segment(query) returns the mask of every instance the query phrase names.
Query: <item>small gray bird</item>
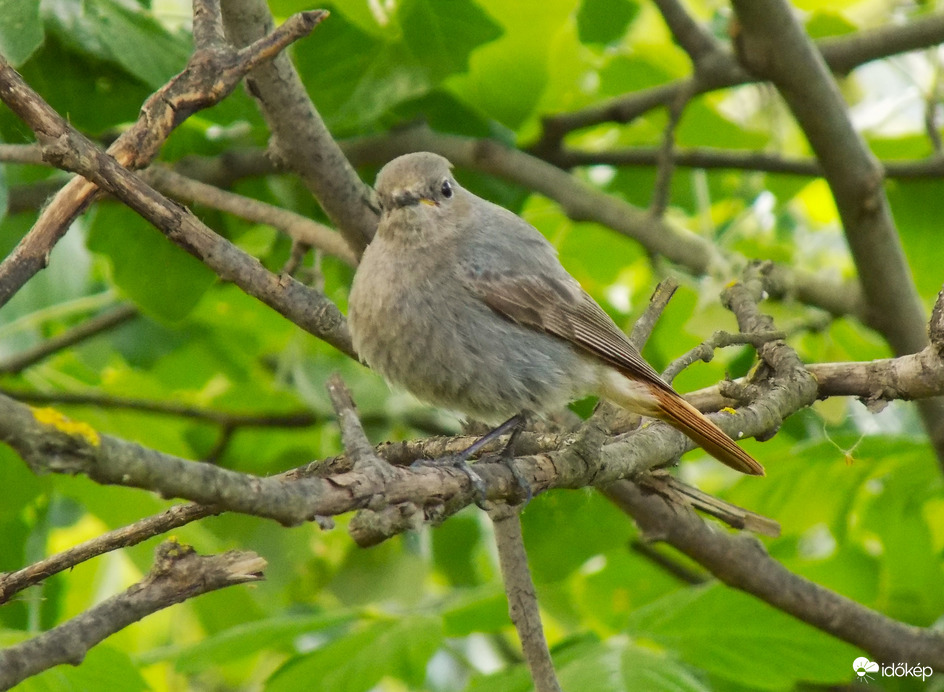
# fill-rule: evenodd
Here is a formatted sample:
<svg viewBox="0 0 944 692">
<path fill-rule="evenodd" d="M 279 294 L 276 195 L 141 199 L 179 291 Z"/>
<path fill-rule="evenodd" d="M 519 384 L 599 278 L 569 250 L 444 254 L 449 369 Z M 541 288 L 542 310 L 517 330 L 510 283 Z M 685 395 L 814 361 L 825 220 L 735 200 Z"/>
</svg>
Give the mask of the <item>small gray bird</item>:
<svg viewBox="0 0 944 692">
<path fill-rule="evenodd" d="M 681 431 L 718 460 L 743 473 L 763 476 L 764 468 L 699 411 L 689 404 L 649 365 L 614 322 L 561 265 L 555 249 L 536 229 L 514 214 L 463 189 L 453 177 L 449 160 L 432 153 L 413 153 L 396 158 L 381 169 L 375 185 L 383 212 L 375 237 L 362 256 L 349 297 L 349 322 L 354 347 L 364 361 L 391 383 L 403 387 L 422 400 L 493 424 L 525 411 L 552 412 L 585 395 L 596 394 L 634 412 L 664 421 Z"/>
</svg>

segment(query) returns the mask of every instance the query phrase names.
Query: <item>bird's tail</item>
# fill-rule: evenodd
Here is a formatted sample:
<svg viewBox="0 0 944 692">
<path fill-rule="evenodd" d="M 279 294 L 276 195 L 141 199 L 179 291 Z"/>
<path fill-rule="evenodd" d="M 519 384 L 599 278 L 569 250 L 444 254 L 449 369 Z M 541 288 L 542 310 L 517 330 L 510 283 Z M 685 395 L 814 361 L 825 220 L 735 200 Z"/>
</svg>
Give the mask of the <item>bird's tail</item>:
<svg viewBox="0 0 944 692">
<path fill-rule="evenodd" d="M 658 417 L 689 437 L 715 458 L 730 467 L 745 474 L 761 476 L 766 475 L 763 466 L 741 448 L 725 433 L 698 410 L 673 391 L 653 387 L 650 391 L 655 395 L 659 412 Z"/>
</svg>

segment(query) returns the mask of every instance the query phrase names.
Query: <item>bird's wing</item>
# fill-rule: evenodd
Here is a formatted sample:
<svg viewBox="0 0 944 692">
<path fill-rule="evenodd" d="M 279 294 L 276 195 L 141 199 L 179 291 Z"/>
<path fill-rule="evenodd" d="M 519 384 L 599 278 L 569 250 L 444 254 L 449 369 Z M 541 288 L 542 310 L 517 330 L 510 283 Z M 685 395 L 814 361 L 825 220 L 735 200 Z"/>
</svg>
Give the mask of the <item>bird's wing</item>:
<svg viewBox="0 0 944 692">
<path fill-rule="evenodd" d="M 500 274 L 484 272 L 467 277 L 467 287 L 496 312 L 517 323 L 564 339 L 633 378 L 643 380 L 663 390 L 672 390 L 642 357 L 637 349 L 598 304 L 572 279 L 545 274 L 525 275 Z"/>
<path fill-rule="evenodd" d="M 764 468 L 711 421 L 682 398 L 642 357 L 639 352 L 597 303 L 569 276 L 491 274 L 482 272 L 468 277 L 468 287 L 494 310 L 516 323 L 562 338 L 612 366 L 629 379 L 647 384 L 656 404 L 654 414 L 687 435 L 717 459 L 737 470 L 752 475 L 764 475 Z"/>
</svg>

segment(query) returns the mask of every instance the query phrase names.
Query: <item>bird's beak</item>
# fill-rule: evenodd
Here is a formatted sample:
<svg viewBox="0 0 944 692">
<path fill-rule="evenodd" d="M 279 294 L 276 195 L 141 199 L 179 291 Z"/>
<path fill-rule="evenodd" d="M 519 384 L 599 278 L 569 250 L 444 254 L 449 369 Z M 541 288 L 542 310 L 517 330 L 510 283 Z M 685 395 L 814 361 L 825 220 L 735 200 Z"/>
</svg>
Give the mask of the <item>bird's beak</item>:
<svg viewBox="0 0 944 692">
<path fill-rule="evenodd" d="M 419 202 L 428 206 L 436 207 L 439 206 L 437 202 L 433 200 L 425 198 L 421 198 L 420 197 Z"/>
</svg>

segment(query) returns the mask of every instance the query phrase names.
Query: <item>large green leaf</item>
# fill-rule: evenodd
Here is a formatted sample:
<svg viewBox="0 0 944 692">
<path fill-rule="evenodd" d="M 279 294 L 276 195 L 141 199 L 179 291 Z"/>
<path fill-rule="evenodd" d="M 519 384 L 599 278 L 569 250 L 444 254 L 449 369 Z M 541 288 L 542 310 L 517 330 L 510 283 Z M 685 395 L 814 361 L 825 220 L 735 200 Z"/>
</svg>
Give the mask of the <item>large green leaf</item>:
<svg viewBox="0 0 944 692">
<path fill-rule="evenodd" d="M 425 95 L 447 76 L 467 69 L 469 55 L 475 48 L 499 35 L 500 29 L 481 9 L 469 0 L 445 3 L 426 0 L 410 0 L 399 7 L 396 17 L 401 33 L 397 34 L 391 26 L 380 32 L 370 32 L 352 22 L 341 12 L 334 12 L 318 29 L 316 40 L 301 42 L 296 49 L 298 65 L 304 82 L 319 110 L 331 126 L 334 134 L 363 130 L 397 105 Z M 343 60 L 324 60 L 325 55 L 345 56 Z"/>
<path fill-rule="evenodd" d="M 920 294 L 926 301 L 930 301 L 942 288 L 941 263 L 944 258 L 938 232 L 937 220 L 944 214 L 944 197 L 940 193 L 940 182 L 936 180 L 898 180 L 888 184 L 887 193 L 911 271 Z"/>
<path fill-rule="evenodd" d="M 664 646 L 691 665 L 754 690 L 785 690 L 800 681 L 836 684 L 850 679 L 852 661 L 860 654 L 856 649 L 817 630 L 746 594 L 715 584 L 671 594 L 637 611 L 630 619 L 628 631 L 635 636 L 649 638 Z"/>
<path fill-rule="evenodd" d="M 175 245 L 131 210 L 121 205 L 103 205 L 96 210 L 89 230 L 88 249 L 105 256 L 111 261 L 113 280 L 136 304 L 149 313 L 163 319 L 172 321 L 180 319 L 193 308 L 205 292 L 216 280 L 215 274 L 199 261 Z"/>
<path fill-rule="evenodd" d="M 639 12 L 639 4 L 631 0 L 582 0 L 576 17 L 579 37 L 582 42 L 606 44 L 614 42 L 622 38 L 631 22 Z"/>
<path fill-rule="evenodd" d="M 188 39 L 182 35 L 172 35 L 144 9 L 114 0 L 88 0 L 78 3 L 73 0 L 44 0 L 42 7 L 49 31 L 75 50 L 115 63 L 153 89 L 160 87 L 185 66 L 191 48 Z"/>
<path fill-rule="evenodd" d="M 567 27 L 573 7 L 571 0 L 531 0 L 509 3 L 502 0 L 482 0 L 478 3 L 494 18 L 500 22 L 505 32 L 502 37 L 482 47 L 471 56 L 469 72 L 449 79 L 449 87 L 464 100 L 511 129 L 517 129 L 529 118 L 535 115 L 534 111 L 549 80 L 548 61 L 554 38 Z"/>
<path fill-rule="evenodd" d="M 15 688 L 22 692 L 81 692 L 98 689 L 119 692 L 137 692 L 151 689 L 127 653 L 106 644 L 101 644 L 92 648 L 85 656 L 80 666 L 62 665 L 57 666 L 28 679 Z"/>
<path fill-rule="evenodd" d="M 56 35 L 49 34 L 40 50 L 36 51 L 20 70 L 27 83 L 72 124 L 86 132 L 99 133 L 120 123 L 130 121 L 137 117 L 142 103 L 150 92 L 141 82 L 113 64 L 105 62 L 93 55 L 64 46 Z M 31 132 L 7 108 L 0 109 L 0 121 L 5 139 L 12 142 L 32 141 Z"/>
<path fill-rule="evenodd" d="M 295 657 L 278 670 L 269 678 L 266 688 L 267 692 L 292 692 L 302 689 L 343 690 L 347 692 L 367 692 L 385 676 L 393 676 L 403 680 L 410 688 L 419 688 L 425 679 L 427 662 L 442 643 L 442 625 L 439 618 L 415 615 L 396 620 L 387 620 L 368 623 L 312 652 Z"/>
<path fill-rule="evenodd" d="M 39 14 L 40 0 L 0 0 L 0 52 L 12 65 L 17 66 L 23 63 L 42 42 L 43 38 L 43 29 Z"/>
<path fill-rule="evenodd" d="M 412 53 L 427 69 L 432 80 L 437 81 L 453 73 L 464 72 L 468 69 L 469 56 L 474 49 L 499 37 L 503 33 L 501 27 L 478 5 L 471 0 L 453 0 L 449 2 L 434 0 L 405 0 L 398 9 L 398 19 L 404 40 Z"/>
<path fill-rule="evenodd" d="M 617 546 L 624 545 L 633 531 L 630 520 L 597 492 L 589 490 L 575 491 L 552 491 L 536 497 L 522 515 L 523 532 L 534 579 L 538 583 L 562 580 L 592 557 Z"/>
<path fill-rule="evenodd" d="M 490 586 L 464 593 L 460 593 L 457 598 L 450 599 L 443 612 L 444 632 L 446 636 L 453 637 L 466 636 L 473 633 L 496 632 L 507 629 L 510 625 L 507 600 L 503 591 L 495 584 Z"/>
<path fill-rule="evenodd" d="M 592 640 L 580 642 L 553 652 L 554 665 L 562 689 L 584 692 L 625 692 L 629 691 L 662 692 L 707 692 L 711 688 L 698 678 L 690 668 L 669 656 L 635 644 L 624 638 L 615 638 L 606 642 Z M 474 677 L 469 686 L 469 692 L 526 692 L 534 687 L 524 665 L 520 664 L 491 675 Z"/>
<path fill-rule="evenodd" d="M 221 631 L 192 646 L 171 655 L 178 670 L 191 673 L 212 668 L 233 660 L 257 654 L 263 651 L 282 648 L 289 649 L 296 639 L 304 635 L 315 635 L 352 621 L 354 615 L 344 612 L 334 612 L 329 614 L 303 615 L 284 615 L 243 623 Z"/>
<path fill-rule="evenodd" d="M 559 680 L 563 689 L 591 692 L 621 692 L 625 690 L 645 690 L 649 692 L 707 692 L 710 688 L 696 677 L 688 667 L 666 655 L 633 644 L 623 639 L 615 639 L 609 642 L 586 646 L 578 652 L 572 652 L 572 661 L 559 665 Z"/>
</svg>

